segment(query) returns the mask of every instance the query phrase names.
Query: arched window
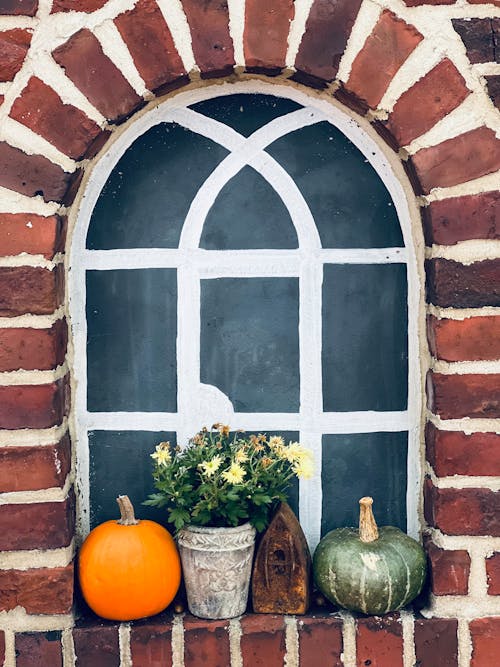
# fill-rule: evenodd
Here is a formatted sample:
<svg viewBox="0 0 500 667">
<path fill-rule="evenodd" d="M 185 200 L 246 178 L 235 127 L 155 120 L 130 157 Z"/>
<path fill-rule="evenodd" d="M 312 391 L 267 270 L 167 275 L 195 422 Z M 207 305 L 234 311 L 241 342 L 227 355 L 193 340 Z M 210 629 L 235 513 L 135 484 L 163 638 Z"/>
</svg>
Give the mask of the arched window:
<svg viewBox="0 0 500 667">
<path fill-rule="evenodd" d="M 419 388 L 416 326 L 418 289 L 406 199 L 380 150 L 352 119 L 324 102 L 312 101 L 296 91 L 280 89 L 281 98 L 265 84 L 247 85 L 225 86 L 179 95 L 138 120 L 124 132 L 94 170 L 81 205 L 72 246 L 70 280 L 72 327 L 74 333 L 80 517 L 83 531 L 115 515 L 114 497 L 127 491 L 138 505 L 152 489 L 150 453 L 158 441 L 166 439 L 182 444 L 202 426 L 219 420 L 249 431 L 283 434 L 286 439 L 298 439 L 315 451 L 316 476 L 292 489 L 292 501 L 312 546 L 327 529 L 356 522 L 357 499 L 366 493 L 375 497 L 377 520 L 417 532 Z M 139 514 L 159 519 L 159 511 L 144 507 Z"/>
</svg>

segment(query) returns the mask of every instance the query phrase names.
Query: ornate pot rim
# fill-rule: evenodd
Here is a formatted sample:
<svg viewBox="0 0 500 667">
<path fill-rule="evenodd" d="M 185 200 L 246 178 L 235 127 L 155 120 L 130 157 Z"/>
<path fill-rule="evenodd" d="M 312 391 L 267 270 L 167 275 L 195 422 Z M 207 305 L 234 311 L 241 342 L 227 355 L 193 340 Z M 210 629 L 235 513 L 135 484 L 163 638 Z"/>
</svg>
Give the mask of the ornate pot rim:
<svg viewBox="0 0 500 667">
<path fill-rule="evenodd" d="M 181 529 L 177 535 L 177 541 L 180 547 L 186 547 L 206 551 L 223 551 L 243 549 L 253 545 L 255 540 L 256 530 L 249 522 L 236 527 L 222 527 L 200 526 L 188 525 Z"/>
</svg>

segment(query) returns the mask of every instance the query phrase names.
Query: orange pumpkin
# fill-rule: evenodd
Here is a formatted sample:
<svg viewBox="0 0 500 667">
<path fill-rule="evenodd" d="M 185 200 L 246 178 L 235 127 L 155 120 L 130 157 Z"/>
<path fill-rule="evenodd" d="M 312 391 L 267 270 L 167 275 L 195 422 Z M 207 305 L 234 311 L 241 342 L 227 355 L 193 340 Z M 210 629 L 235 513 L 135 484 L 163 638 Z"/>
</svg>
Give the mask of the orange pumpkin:
<svg viewBox="0 0 500 667">
<path fill-rule="evenodd" d="M 117 499 L 122 519 L 108 521 L 93 529 L 82 545 L 79 557 L 79 577 L 82 593 L 89 607 L 101 617 L 112 620 L 127 621 L 157 614 L 168 606 L 177 593 L 181 578 L 180 558 L 173 538 L 161 525 L 149 520 L 135 520 L 133 505 L 127 496 L 121 496 Z"/>
</svg>

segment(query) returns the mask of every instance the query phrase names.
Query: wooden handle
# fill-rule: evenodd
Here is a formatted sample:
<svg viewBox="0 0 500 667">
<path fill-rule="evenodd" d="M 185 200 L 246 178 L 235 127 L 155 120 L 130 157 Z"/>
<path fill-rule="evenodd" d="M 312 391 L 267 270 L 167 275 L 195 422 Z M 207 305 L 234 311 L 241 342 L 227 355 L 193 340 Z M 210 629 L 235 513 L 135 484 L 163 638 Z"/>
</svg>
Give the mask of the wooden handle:
<svg viewBox="0 0 500 667">
<path fill-rule="evenodd" d="M 361 540 L 366 543 L 372 542 L 378 539 L 379 534 L 377 525 L 375 521 L 372 509 L 373 499 L 370 497 L 364 497 L 359 500 L 360 509 L 359 530 L 359 536 Z"/>
</svg>

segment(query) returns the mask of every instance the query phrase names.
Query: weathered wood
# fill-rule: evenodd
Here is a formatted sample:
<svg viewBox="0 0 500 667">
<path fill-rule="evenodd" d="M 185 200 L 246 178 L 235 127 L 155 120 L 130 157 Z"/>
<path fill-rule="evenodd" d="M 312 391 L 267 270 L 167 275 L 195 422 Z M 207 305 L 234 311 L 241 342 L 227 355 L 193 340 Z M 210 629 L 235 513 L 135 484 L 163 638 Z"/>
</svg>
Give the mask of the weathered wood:
<svg viewBox="0 0 500 667">
<path fill-rule="evenodd" d="M 260 613 L 303 614 L 307 612 L 310 602 L 312 581 L 311 576 L 311 556 L 304 534 L 294 513 L 286 503 L 281 503 L 260 543 L 253 568 L 252 591 L 253 611 Z"/>
</svg>

